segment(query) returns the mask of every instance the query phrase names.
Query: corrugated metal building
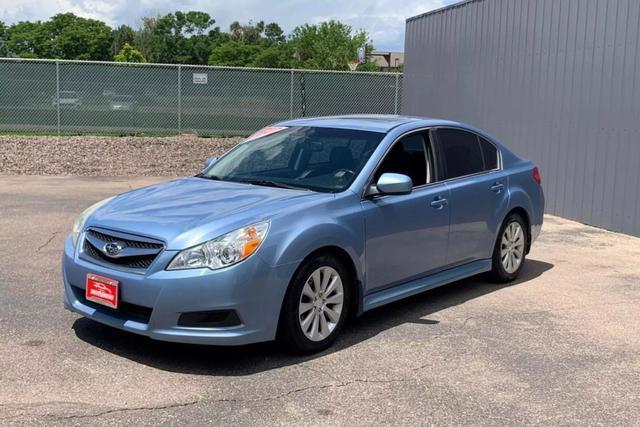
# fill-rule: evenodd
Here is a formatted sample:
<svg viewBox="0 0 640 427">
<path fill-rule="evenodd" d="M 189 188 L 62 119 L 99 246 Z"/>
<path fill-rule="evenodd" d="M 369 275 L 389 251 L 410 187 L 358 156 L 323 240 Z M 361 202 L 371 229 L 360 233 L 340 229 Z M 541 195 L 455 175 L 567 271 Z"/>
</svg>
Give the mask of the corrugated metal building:
<svg viewBox="0 0 640 427">
<path fill-rule="evenodd" d="M 590 224 L 640 236 L 640 0 L 471 0 L 408 19 L 405 44 L 406 57 L 402 109 L 403 113 L 447 118 L 468 122 L 486 130 L 513 148 L 515 152 L 536 162 L 541 168 L 548 212 Z"/>
</svg>

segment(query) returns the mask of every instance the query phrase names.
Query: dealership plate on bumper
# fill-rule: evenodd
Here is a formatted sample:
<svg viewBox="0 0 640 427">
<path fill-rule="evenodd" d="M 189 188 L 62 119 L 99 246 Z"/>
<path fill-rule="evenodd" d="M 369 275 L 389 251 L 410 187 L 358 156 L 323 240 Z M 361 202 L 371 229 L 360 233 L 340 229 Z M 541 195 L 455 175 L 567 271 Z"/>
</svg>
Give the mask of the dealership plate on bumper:
<svg viewBox="0 0 640 427">
<path fill-rule="evenodd" d="M 118 308 L 119 281 L 90 273 L 86 277 L 86 284 L 85 299 L 98 303 L 114 309 Z"/>
</svg>

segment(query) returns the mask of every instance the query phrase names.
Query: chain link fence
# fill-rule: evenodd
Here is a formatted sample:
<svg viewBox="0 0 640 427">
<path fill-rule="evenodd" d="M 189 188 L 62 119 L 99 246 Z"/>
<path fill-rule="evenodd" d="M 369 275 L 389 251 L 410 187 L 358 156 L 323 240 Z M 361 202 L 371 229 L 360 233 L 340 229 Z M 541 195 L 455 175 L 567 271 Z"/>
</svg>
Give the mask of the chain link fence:
<svg viewBox="0 0 640 427">
<path fill-rule="evenodd" d="M 246 135 L 267 124 L 294 117 L 363 113 L 400 114 L 402 75 L 393 73 L 342 72 L 148 64 L 132 64 L 78 61 L 6 59 L 0 59 L 0 131 L 24 132 L 79 133 L 159 133 L 163 134 L 190 133 L 214 135 Z"/>
</svg>

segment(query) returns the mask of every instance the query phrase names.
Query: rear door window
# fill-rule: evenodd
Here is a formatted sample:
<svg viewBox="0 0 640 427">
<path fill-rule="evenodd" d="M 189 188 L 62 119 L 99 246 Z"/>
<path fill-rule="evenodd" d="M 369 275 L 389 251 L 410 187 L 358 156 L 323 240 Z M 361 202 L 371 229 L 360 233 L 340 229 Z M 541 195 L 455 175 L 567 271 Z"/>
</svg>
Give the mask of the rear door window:
<svg viewBox="0 0 640 427">
<path fill-rule="evenodd" d="M 450 179 L 470 175 L 481 172 L 485 170 L 485 164 L 481 147 L 478 137 L 473 133 L 457 129 L 439 128 L 437 132 L 438 145 L 442 168 L 442 179 Z"/>
</svg>

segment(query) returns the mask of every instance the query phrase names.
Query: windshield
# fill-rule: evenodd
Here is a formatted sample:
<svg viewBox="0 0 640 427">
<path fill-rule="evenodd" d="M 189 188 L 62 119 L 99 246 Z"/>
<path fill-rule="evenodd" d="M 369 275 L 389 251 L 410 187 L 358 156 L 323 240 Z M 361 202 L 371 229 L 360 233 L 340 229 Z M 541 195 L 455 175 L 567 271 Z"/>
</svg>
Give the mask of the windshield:
<svg viewBox="0 0 640 427">
<path fill-rule="evenodd" d="M 336 192 L 345 190 L 353 181 L 384 136 L 385 133 L 345 129 L 314 127 L 290 127 L 265 136 L 243 142 L 202 173 L 199 177 L 264 185 L 304 188 L 315 191 Z"/>
</svg>

